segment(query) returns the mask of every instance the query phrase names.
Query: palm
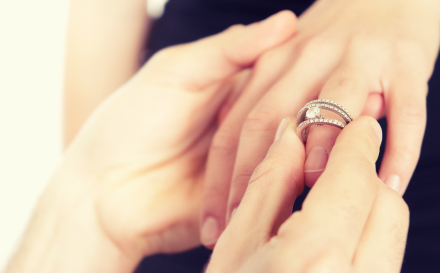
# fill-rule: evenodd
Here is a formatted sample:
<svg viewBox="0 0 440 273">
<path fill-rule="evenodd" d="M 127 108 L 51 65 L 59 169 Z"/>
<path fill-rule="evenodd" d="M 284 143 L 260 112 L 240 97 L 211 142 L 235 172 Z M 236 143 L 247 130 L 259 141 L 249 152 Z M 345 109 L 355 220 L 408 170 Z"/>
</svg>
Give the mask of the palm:
<svg viewBox="0 0 440 273">
<path fill-rule="evenodd" d="M 95 131 L 96 126 L 89 126 L 83 133 L 86 139 L 100 139 L 100 142 L 88 141 L 86 151 L 95 151 L 88 157 L 93 162 L 100 162 L 99 166 L 88 166 L 94 168 L 96 173 L 105 173 L 106 177 L 97 186 L 101 189 L 97 207 L 97 216 L 102 227 L 113 241 L 134 244 L 123 247 L 139 249 L 146 255 L 150 253 L 167 253 L 185 250 L 200 244 L 198 222 L 200 202 L 206 157 L 215 125 L 212 120 L 203 115 L 194 116 L 195 111 L 172 113 L 168 116 L 161 114 L 164 119 L 170 118 L 175 121 L 157 124 L 156 108 L 163 112 L 160 106 L 148 107 L 144 103 L 138 107 L 140 94 L 133 90 L 123 90 L 107 103 L 105 111 L 99 111 L 89 123 L 103 124 Z M 165 89 L 158 86 L 147 87 L 163 95 L 182 92 L 181 90 Z M 130 96 L 137 99 L 129 102 L 131 108 L 124 107 L 122 111 L 117 111 L 121 103 L 126 104 Z M 163 133 L 155 139 L 154 132 L 172 131 L 176 132 L 164 138 Z M 199 120 L 195 123 L 184 123 L 179 120 Z M 130 118 L 136 115 L 144 118 L 136 120 Z M 186 109 L 180 100 L 180 109 Z M 148 102 L 150 98 L 146 97 L 141 101 Z M 199 126 L 206 123 L 204 128 Z M 164 126 L 169 128 L 159 128 Z"/>
</svg>

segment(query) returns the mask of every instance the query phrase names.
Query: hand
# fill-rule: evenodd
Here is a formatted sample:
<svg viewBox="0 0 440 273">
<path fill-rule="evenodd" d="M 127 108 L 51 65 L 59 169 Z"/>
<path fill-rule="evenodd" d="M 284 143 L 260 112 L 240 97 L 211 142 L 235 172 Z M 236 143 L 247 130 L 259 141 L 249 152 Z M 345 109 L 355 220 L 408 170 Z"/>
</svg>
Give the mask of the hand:
<svg viewBox="0 0 440 273">
<path fill-rule="evenodd" d="M 229 97 L 236 95 L 255 61 L 267 50 L 282 43 L 293 35 L 296 21 L 295 16 L 290 12 L 282 12 L 262 22 L 247 26 L 235 26 L 222 33 L 191 44 L 177 46 L 166 49 L 156 55 L 128 82 L 104 102 L 92 116 L 69 147 L 61 164 L 43 196 L 24 240 L 24 244 L 13 261 L 9 272 L 44 272 L 131 272 L 143 256 L 152 254 L 177 252 L 200 245 L 198 220 L 200 211 L 201 188 L 204 178 L 205 163 L 212 136 L 216 128 L 219 111 Z"/>
<path fill-rule="evenodd" d="M 427 82 L 431 75 L 438 51 L 440 1 L 380 0 L 367 1 L 363 0 L 319 0 L 299 18 L 298 33 L 290 41 L 264 54 L 256 65 L 255 72 L 237 102 L 227 116 L 214 137 L 209 156 L 203 199 L 202 228 L 209 219 L 210 227 L 202 230 L 202 242 L 208 246 L 212 246 L 225 227 L 231 214 L 240 202 L 245 191 L 251 174 L 263 158 L 275 135 L 278 123 L 284 116 L 295 116 L 306 103 L 317 98 L 334 100 L 344 106 L 355 118 L 361 115 L 368 115 L 378 119 L 385 113 L 388 121 L 386 148 L 379 175 L 382 180 L 401 181 L 400 195 L 404 193 L 418 160 L 426 121 L 426 106 Z M 306 147 L 305 184 L 311 187 L 324 169 L 330 152 L 340 130 L 329 126 L 315 127 L 311 128 Z"/>
<path fill-rule="evenodd" d="M 295 125 L 291 121 L 280 139 L 273 144 L 263 162 L 256 168 L 242 201 L 231 221 L 217 243 L 206 273 L 225 272 L 340 272 L 400 272 L 409 224 L 409 214 L 407 206 L 399 194 L 381 182 L 376 173 L 374 164 L 378 156 L 381 139 L 381 128 L 374 119 L 362 116 L 347 126 L 338 137 L 330 155 L 327 168 L 311 190 L 300 211 L 291 214 L 292 202 L 302 191 L 304 152 L 302 144 L 295 134 Z"/>
</svg>

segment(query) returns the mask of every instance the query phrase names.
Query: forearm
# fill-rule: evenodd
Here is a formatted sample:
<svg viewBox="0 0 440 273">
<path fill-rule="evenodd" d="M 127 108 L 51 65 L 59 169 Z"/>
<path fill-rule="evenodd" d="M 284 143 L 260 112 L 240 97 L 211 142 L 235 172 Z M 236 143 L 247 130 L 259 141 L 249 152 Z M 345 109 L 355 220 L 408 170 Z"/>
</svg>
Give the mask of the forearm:
<svg viewBox="0 0 440 273">
<path fill-rule="evenodd" d="M 66 57 L 65 92 L 65 144 L 69 143 L 90 114 L 102 100 L 124 83 L 138 70 L 140 63 L 140 57 L 143 46 L 148 25 L 145 0 L 114 1 L 96 0 L 73 0 L 70 9 Z"/>
</svg>

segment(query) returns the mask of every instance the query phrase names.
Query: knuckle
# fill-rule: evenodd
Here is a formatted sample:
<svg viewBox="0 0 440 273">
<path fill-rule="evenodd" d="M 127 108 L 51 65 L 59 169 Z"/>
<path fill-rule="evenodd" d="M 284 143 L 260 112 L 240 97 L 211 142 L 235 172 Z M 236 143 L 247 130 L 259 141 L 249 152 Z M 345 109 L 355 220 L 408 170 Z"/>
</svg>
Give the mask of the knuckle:
<svg viewBox="0 0 440 273">
<path fill-rule="evenodd" d="M 413 100 L 405 98 L 396 98 L 399 100 L 397 101 L 399 112 L 399 120 L 403 123 L 410 125 L 420 124 L 421 122 L 424 123 L 426 119 L 426 107 L 425 103 L 421 101 Z"/>
<path fill-rule="evenodd" d="M 172 46 L 162 49 L 156 53 L 150 58 L 149 62 L 149 66 L 159 66 L 165 63 L 166 64 L 173 60 L 173 56 L 175 56 L 179 50 L 180 46 L 180 45 L 176 46 Z"/>
<path fill-rule="evenodd" d="M 220 154 L 227 155 L 231 155 L 235 153 L 239 137 L 237 135 L 234 131 L 223 126 L 213 137 L 210 149 L 211 149 L 211 152 L 219 152 Z"/>
<path fill-rule="evenodd" d="M 348 46 L 349 50 L 352 50 L 356 52 L 377 52 L 377 50 L 382 50 L 386 48 L 388 43 L 388 39 L 384 39 L 385 37 L 370 33 L 366 31 L 362 31 L 351 34 L 348 39 Z"/>
<path fill-rule="evenodd" d="M 148 62 L 154 61 L 159 63 L 165 61 L 175 61 L 177 57 L 179 57 L 182 53 L 183 52 L 188 50 L 192 47 L 191 46 L 187 44 L 181 44 L 177 45 L 169 46 L 167 47 L 162 49 L 156 53 L 151 57 L 151 61 Z"/>
<path fill-rule="evenodd" d="M 301 55 L 308 56 L 315 56 L 321 52 L 323 52 L 325 48 L 329 45 L 329 41 L 328 41 L 324 38 L 318 37 L 314 37 L 312 38 L 304 39 L 303 41 L 298 43 L 297 45 L 297 49 L 301 52 Z"/>
<path fill-rule="evenodd" d="M 282 46 L 271 49 L 266 52 L 259 58 L 254 66 L 254 73 L 258 79 L 259 78 L 266 79 L 267 84 L 268 83 L 279 77 L 291 66 L 293 57 L 293 52 L 289 46 L 288 48 L 286 44 Z"/>
<path fill-rule="evenodd" d="M 414 168 L 420 156 L 420 146 L 413 145 L 409 145 L 405 141 L 405 143 L 394 145 L 390 148 L 390 151 L 393 156 L 392 157 L 397 160 L 401 162 L 405 162 L 405 164 L 411 164 Z"/>
<path fill-rule="evenodd" d="M 407 204 L 404 200 L 398 193 L 387 186 L 385 186 L 388 192 L 388 200 L 391 204 L 393 208 L 395 211 L 394 215 L 400 219 L 404 219 L 409 221 L 409 208 Z"/>
<path fill-rule="evenodd" d="M 310 260 L 303 262 L 301 267 L 298 272 L 311 273 L 341 273 L 350 272 L 350 264 L 345 261 L 349 260 L 338 249 L 333 246 L 326 246 L 322 247 L 322 251 L 318 252 L 318 254 Z"/>
<path fill-rule="evenodd" d="M 276 129 L 280 120 L 279 116 L 275 107 L 269 106 L 265 106 L 260 109 L 254 110 L 250 112 L 245 121 L 243 127 L 243 131 L 256 132 L 272 131 Z"/>
<path fill-rule="evenodd" d="M 222 47 L 222 51 L 223 55 L 226 59 L 228 62 L 233 63 L 239 62 L 240 58 L 240 54 L 241 52 L 236 50 L 236 46 L 231 46 L 236 40 L 237 42 L 237 37 L 240 37 L 246 27 L 244 25 L 240 24 L 235 24 L 237 25 L 233 25 L 226 29 L 223 33 L 218 36 L 219 38 L 225 40 L 223 41 L 224 45 Z"/>
<path fill-rule="evenodd" d="M 324 86 L 323 91 L 336 92 L 338 93 L 338 96 L 344 96 L 342 97 L 352 96 L 359 92 L 361 92 L 361 86 L 359 82 L 353 78 L 346 75 L 340 75 L 335 77 L 335 78 L 331 80 Z M 345 71 L 342 73 L 346 73 Z"/>
<path fill-rule="evenodd" d="M 356 175 L 359 179 L 359 183 L 366 183 L 371 184 L 377 177 L 375 166 L 374 162 L 366 156 L 362 155 L 353 155 L 355 156 L 347 157 L 344 166 L 341 167 L 341 171 L 347 173 L 347 174 L 352 173 Z"/>
<path fill-rule="evenodd" d="M 277 175 L 282 167 L 283 165 L 277 157 L 270 157 L 265 159 L 262 163 L 258 165 L 249 180 L 249 185 L 256 183 L 261 185 L 262 184 L 264 185 L 271 184 L 272 181 L 276 180 Z"/>
<path fill-rule="evenodd" d="M 237 24 L 233 25 L 229 27 L 224 31 L 226 32 L 240 32 L 246 27 L 242 24 Z"/>
<path fill-rule="evenodd" d="M 417 60 L 422 61 L 426 60 L 425 51 L 424 47 L 422 43 L 415 40 L 409 39 L 405 39 L 399 38 L 401 39 L 396 39 L 394 43 L 393 44 L 393 50 L 400 61 L 403 61 L 408 60 L 413 61 Z"/>
<path fill-rule="evenodd" d="M 380 143 L 376 135 L 371 128 L 370 121 L 365 118 L 361 118 L 355 122 L 349 124 L 350 131 L 341 131 L 344 135 L 344 143 L 336 141 L 336 144 L 339 149 L 347 151 L 346 155 L 350 157 L 358 158 L 357 162 L 364 160 L 366 164 L 374 165 L 378 155 L 380 146 Z M 351 138 L 346 136 L 351 133 Z M 345 162 L 350 163 L 349 160 Z"/>
<path fill-rule="evenodd" d="M 247 185 L 253 175 L 255 168 L 251 167 L 253 166 L 246 165 L 242 165 L 244 166 L 239 166 L 239 168 L 237 168 L 237 173 L 234 177 L 233 181 L 232 181 L 234 185 L 243 184 Z"/>
<path fill-rule="evenodd" d="M 394 62 L 398 64 L 397 69 L 400 71 L 406 71 L 410 73 L 414 74 L 414 67 L 417 67 L 417 73 L 424 76 L 425 80 L 427 81 L 431 75 L 434 63 L 432 61 L 432 55 L 429 49 L 424 46 L 421 42 L 411 39 L 402 38 L 398 37 L 392 44 L 391 49 L 394 54 Z"/>
<path fill-rule="evenodd" d="M 228 195 L 228 192 L 224 190 L 226 189 L 220 185 L 213 183 L 206 183 L 204 187 L 203 194 L 203 199 L 207 201 L 206 203 L 214 203 L 213 201 Z"/>
</svg>

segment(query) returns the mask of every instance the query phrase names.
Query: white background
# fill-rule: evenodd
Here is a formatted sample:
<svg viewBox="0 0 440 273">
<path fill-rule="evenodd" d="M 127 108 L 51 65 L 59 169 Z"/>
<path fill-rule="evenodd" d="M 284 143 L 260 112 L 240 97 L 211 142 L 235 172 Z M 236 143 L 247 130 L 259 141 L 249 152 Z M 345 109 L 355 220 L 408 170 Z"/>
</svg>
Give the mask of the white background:
<svg viewBox="0 0 440 273">
<path fill-rule="evenodd" d="M 65 37 L 69 0 L 0 0 L 0 272 L 3 269 L 12 252 L 16 247 L 37 199 L 60 158 L 62 150 L 62 84 Z M 160 13 L 163 0 L 150 0 L 149 11 L 155 15 Z"/>
</svg>

